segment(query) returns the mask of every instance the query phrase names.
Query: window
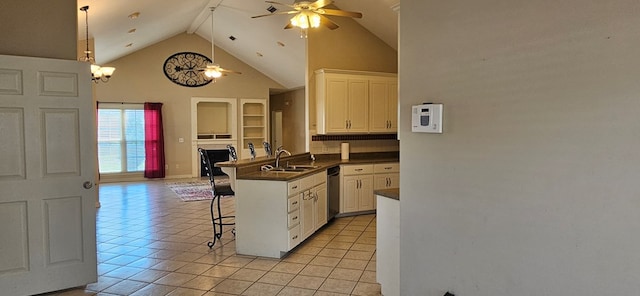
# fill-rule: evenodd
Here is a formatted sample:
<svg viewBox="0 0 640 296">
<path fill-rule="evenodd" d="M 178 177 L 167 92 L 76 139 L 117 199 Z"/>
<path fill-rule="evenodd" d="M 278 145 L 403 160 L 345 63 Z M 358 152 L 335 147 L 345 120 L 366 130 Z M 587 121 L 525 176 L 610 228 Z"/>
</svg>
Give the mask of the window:
<svg viewBox="0 0 640 296">
<path fill-rule="evenodd" d="M 98 138 L 98 149 L 99 173 L 123 173 L 144 172 L 145 168 L 145 159 L 144 104 L 127 104 L 99 103 L 98 108 L 98 130 L 97 134 Z"/>
</svg>

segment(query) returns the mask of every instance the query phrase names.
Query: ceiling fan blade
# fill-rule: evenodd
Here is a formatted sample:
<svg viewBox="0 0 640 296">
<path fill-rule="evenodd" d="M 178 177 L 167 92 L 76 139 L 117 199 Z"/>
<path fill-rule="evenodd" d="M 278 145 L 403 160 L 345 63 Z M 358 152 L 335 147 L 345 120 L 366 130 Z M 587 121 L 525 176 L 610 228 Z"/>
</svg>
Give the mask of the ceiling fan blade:
<svg viewBox="0 0 640 296">
<path fill-rule="evenodd" d="M 309 5 L 309 6 L 312 10 L 315 9 L 321 8 L 331 4 L 334 2 L 331 0 L 317 0 Z"/>
<path fill-rule="evenodd" d="M 292 11 L 278 12 L 274 13 L 261 15 L 253 16 L 250 18 L 258 18 L 268 16 L 275 15 L 292 14 L 297 13 L 299 12 L 294 10 Z"/>
<path fill-rule="evenodd" d="M 322 9 L 315 12 L 322 14 L 338 16 L 350 17 L 355 18 L 362 18 L 362 13 L 356 12 L 347 11 L 332 9 Z"/>
<path fill-rule="evenodd" d="M 296 7 L 293 5 L 283 3 L 272 1 L 264 1 L 267 3 L 275 4 L 289 7 L 294 8 Z"/>
<path fill-rule="evenodd" d="M 338 28 L 339 26 L 328 18 L 323 15 L 320 14 L 320 23 L 325 26 L 331 30 L 334 30 Z"/>
<path fill-rule="evenodd" d="M 293 28 L 293 26 L 289 21 L 286 26 L 285 25 L 284 29 L 289 29 Z"/>
<path fill-rule="evenodd" d="M 219 71 L 222 72 L 227 73 L 242 74 L 241 72 L 232 70 L 224 69 L 220 68 Z"/>
</svg>

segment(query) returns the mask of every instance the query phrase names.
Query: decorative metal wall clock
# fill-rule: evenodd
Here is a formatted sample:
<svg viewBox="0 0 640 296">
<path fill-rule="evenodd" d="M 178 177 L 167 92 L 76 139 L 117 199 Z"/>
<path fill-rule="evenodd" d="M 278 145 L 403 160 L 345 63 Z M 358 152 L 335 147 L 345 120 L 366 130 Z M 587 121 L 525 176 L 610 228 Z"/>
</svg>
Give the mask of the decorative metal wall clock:
<svg viewBox="0 0 640 296">
<path fill-rule="evenodd" d="M 167 78 L 176 84 L 188 87 L 198 87 L 206 85 L 213 81 L 204 75 L 203 71 L 207 66 L 207 64 L 211 64 L 212 62 L 209 58 L 201 54 L 192 52 L 181 52 L 172 55 L 166 60 L 163 66 L 164 73 Z"/>
</svg>

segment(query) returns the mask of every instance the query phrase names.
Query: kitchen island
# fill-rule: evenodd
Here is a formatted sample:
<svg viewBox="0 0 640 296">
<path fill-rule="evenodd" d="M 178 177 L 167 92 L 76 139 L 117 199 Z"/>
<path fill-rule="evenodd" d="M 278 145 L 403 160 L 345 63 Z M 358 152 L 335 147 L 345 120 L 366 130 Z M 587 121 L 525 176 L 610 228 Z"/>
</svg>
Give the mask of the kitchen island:
<svg viewBox="0 0 640 296">
<path fill-rule="evenodd" d="M 327 193 L 327 169 L 340 165 L 381 163 L 398 161 L 397 153 L 370 154 L 362 157 L 353 157 L 349 160 L 341 160 L 337 157 L 320 157 L 312 162 L 309 152 L 280 159 L 282 164 L 288 163 L 288 166 L 303 165 L 304 170 L 286 171 L 261 171 L 261 167 L 266 164 L 273 165 L 275 158 L 263 157 L 251 160 L 215 163 L 226 172 L 232 172 L 234 177 L 232 181 L 235 193 L 236 207 L 235 217 L 236 237 L 236 250 L 237 254 L 280 258 L 327 223 L 328 200 Z"/>
</svg>

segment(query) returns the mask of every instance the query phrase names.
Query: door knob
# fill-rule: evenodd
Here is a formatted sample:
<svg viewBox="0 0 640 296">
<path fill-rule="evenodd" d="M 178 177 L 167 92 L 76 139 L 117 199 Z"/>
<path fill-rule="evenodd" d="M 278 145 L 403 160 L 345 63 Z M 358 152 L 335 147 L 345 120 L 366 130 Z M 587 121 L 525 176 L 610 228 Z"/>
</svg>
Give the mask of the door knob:
<svg viewBox="0 0 640 296">
<path fill-rule="evenodd" d="M 93 183 L 89 181 L 87 181 L 83 183 L 83 187 L 86 189 L 91 189 L 93 187 Z"/>
</svg>

